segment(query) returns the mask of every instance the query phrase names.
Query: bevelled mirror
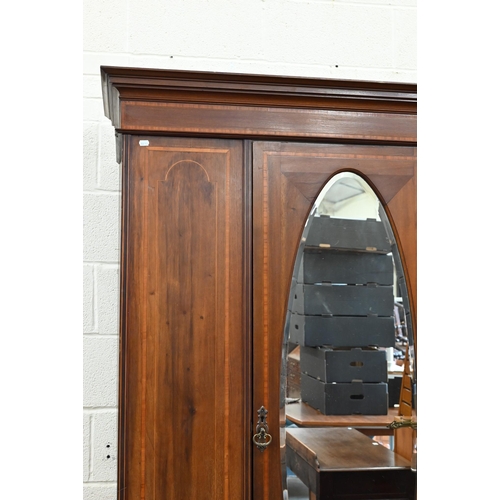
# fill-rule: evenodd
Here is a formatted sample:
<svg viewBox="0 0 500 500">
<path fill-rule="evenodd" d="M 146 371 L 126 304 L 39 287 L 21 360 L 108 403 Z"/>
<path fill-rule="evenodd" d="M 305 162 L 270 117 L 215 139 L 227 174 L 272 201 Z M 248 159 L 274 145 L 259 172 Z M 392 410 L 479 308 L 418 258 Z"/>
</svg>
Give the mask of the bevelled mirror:
<svg viewBox="0 0 500 500">
<path fill-rule="evenodd" d="M 282 466 L 284 498 L 308 498 L 307 489 L 289 456 L 290 446 L 287 436 L 295 428 L 318 429 L 332 427 L 355 429 L 372 439 L 374 444 L 394 451 L 394 433 L 390 423 L 402 415 L 416 415 L 416 364 L 411 316 L 403 267 L 394 234 L 382 204 L 369 184 L 360 176 L 352 172 L 342 172 L 331 178 L 318 196 L 307 219 L 296 256 L 288 303 L 284 334 L 281 374 L 281 406 L 284 416 L 285 428 L 281 431 Z"/>
</svg>

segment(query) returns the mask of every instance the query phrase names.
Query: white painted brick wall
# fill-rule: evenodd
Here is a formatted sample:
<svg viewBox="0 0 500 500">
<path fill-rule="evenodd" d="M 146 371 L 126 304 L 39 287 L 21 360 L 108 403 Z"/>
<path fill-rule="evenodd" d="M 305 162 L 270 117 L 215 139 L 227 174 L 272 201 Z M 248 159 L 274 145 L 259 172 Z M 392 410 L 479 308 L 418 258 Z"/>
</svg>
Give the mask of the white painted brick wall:
<svg viewBox="0 0 500 500">
<path fill-rule="evenodd" d="M 84 261 L 89 262 L 105 262 L 114 263 L 118 262 L 119 254 L 119 220 L 120 198 L 118 193 L 96 193 L 84 193 L 83 200 L 84 217 L 83 224 L 84 252 Z"/>
<path fill-rule="evenodd" d="M 83 328 L 84 337 L 83 500 L 116 500 L 116 466 L 118 346 L 118 328 L 120 171 L 115 158 L 114 130 L 104 114 L 101 95 L 100 66 L 107 65 L 270 74 L 389 81 L 416 82 L 416 0 L 129 0 L 84 0 L 83 115 L 83 201 L 84 205 Z"/>
<path fill-rule="evenodd" d="M 117 298 L 119 291 L 119 269 L 118 265 L 113 264 L 109 265 L 97 265 L 95 278 L 96 284 L 96 293 L 97 299 L 96 304 L 98 330 L 100 334 L 118 334 L 118 313 L 119 311 Z"/>
<path fill-rule="evenodd" d="M 84 264 L 83 269 L 83 301 L 84 299 L 83 308 L 83 333 L 96 333 L 95 318 L 96 313 L 95 308 L 94 275 L 94 266 L 88 264 Z"/>
<path fill-rule="evenodd" d="M 83 383 L 84 407 L 88 409 L 97 408 L 109 408 L 116 407 L 117 403 L 117 392 L 118 370 L 117 358 L 118 356 L 118 338 L 116 335 L 112 336 L 96 335 L 85 335 L 83 343 Z"/>
<path fill-rule="evenodd" d="M 83 475 L 84 481 L 89 481 L 90 477 L 90 472 L 91 442 L 91 414 L 84 414 L 83 417 Z"/>
<path fill-rule="evenodd" d="M 115 132 L 109 120 L 108 122 L 99 124 L 99 144 L 98 167 L 98 172 L 97 183 L 98 189 L 112 191 L 121 191 L 119 169 L 116 160 Z"/>
<path fill-rule="evenodd" d="M 83 188 L 90 191 L 95 189 L 97 185 L 97 171 L 98 149 L 98 145 L 99 135 L 98 137 L 99 124 L 92 122 L 84 122 L 83 127 L 83 140 L 84 144 L 83 159 Z"/>
<path fill-rule="evenodd" d="M 103 482 L 116 481 L 117 447 L 116 439 L 117 429 L 117 410 L 112 411 L 99 412 L 92 415 L 92 429 L 93 437 L 92 442 L 91 465 L 92 480 L 98 482 Z"/>
<path fill-rule="evenodd" d="M 117 496 L 116 484 L 94 483 L 85 483 L 83 490 L 83 500 L 116 500 Z"/>
</svg>

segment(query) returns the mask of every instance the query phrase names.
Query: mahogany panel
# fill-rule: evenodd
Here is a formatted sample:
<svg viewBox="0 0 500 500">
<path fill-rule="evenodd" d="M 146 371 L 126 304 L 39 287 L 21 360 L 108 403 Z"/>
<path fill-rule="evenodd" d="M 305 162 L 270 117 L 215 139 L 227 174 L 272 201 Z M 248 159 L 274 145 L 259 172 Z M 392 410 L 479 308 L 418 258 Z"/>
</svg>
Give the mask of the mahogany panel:
<svg viewBox="0 0 500 500">
<path fill-rule="evenodd" d="M 126 172 L 127 203 L 124 215 L 124 293 L 122 321 L 120 419 L 122 440 L 120 447 L 119 480 L 120 499 L 217 499 L 249 498 L 250 485 L 248 477 L 250 447 L 248 438 L 251 417 L 248 408 L 250 393 L 247 358 L 250 334 L 245 318 L 249 300 L 243 282 L 244 257 L 249 255 L 244 248 L 242 195 L 243 189 L 242 142 L 148 137 L 127 137 L 128 165 Z M 149 146 L 139 146 L 139 140 L 149 140 Z"/>
<path fill-rule="evenodd" d="M 241 74 L 110 67 L 101 67 L 101 73 L 105 112 L 117 131 L 132 133 L 166 133 L 174 135 L 200 135 L 218 137 L 261 138 L 337 141 L 354 141 L 415 143 L 417 131 L 416 116 L 416 84 L 337 80 Z"/>
<path fill-rule="evenodd" d="M 405 274 L 412 315 L 412 319 L 414 331 L 415 355 L 417 351 L 417 336 L 416 332 L 417 326 L 417 173 L 415 164 L 415 171 L 408 183 L 404 185 L 392 199 L 388 201 L 385 208 L 392 225 L 398 244 L 402 261 L 405 268 Z M 380 184 L 379 179 L 374 176 L 371 177 Z M 416 162 L 416 156 L 414 160 Z"/>
<path fill-rule="evenodd" d="M 342 139 L 347 140 L 416 142 L 416 116 L 401 114 L 380 113 L 323 109 L 312 110 L 289 107 L 268 107 L 231 106 L 215 104 L 200 104 L 169 102 L 140 102 L 121 99 L 121 132 L 137 132 L 146 131 L 160 133 L 173 133 L 205 135 L 270 137 L 283 138 L 298 137 L 304 139 L 313 137 L 317 139 L 326 140 Z"/>
<path fill-rule="evenodd" d="M 411 294 L 416 291 L 415 237 L 413 233 L 416 226 L 416 212 L 414 197 L 416 164 L 415 149 L 411 147 L 397 147 L 299 144 L 266 142 L 255 142 L 254 147 L 254 338 L 254 409 L 264 404 L 269 411 L 268 420 L 271 435 L 279 437 L 279 410 L 280 372 L 277 360 L 281 358 L 281 351 L 290 283 L 299 241 L 314 200 L 331 177 L 341 171 L 353 171 L 365 178 L 378 194 L 392 220 Z M 254 483 L 258 498 L 277 498 L 282 483 L 276 479 L 281 476 L 279 443 L 274 443 L 261 456 L 254 453 Z M 404 210 L 399 210 L 404 203 L 408 205 Z"/>
</svg>

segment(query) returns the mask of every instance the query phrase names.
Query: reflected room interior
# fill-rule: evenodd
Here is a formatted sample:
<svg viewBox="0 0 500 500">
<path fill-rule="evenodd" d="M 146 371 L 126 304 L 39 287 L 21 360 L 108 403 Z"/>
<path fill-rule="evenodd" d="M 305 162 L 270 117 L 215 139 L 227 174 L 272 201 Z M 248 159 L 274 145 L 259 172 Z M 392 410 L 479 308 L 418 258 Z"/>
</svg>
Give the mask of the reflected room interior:
<svg viewBox="0 0 500 500">
<path fill-rule="evenodd" d="M 281 434 L 282 466 L 284 498 L 297 499 L 316 498 L 311 487 L 301 476 L 300 445 L 312 452 L 307 439 L 313 440 L 323 432 L 338 433 L 330 448 L 342 459 L 341 431 L 356 430 L 356 438 L 379 447 L 380 460 L 394 460 L 395 448 L 394 428 L 409 426 L 413 433 L 411 454 L 401 458 L 412 464 L 412 471 L 416 476 L 416 356 L 411 313 L 402 261 L 389 219 L 376 193 L 362 177 L 352 172 L 341 172 L 329 180 L 316 200 L 306 222 L 296 257 L 285 322 L 281 372 L 281 405 L 284 423 Z"/>
</svg>

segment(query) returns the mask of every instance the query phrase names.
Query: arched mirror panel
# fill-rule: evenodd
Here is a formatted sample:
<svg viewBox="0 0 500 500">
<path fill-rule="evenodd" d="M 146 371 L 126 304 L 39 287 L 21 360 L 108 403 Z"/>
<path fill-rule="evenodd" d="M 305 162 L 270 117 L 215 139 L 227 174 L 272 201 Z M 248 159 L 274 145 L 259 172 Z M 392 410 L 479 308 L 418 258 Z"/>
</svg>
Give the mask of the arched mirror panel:
<svg viewBox="0 0 500 500">
<path fill-rule="evenodd" d="M 400 253 L 390 221 L 378 196 L 364 178 L 356 173 L 344 171 L 336 174 L 328 181 L 314 202 L 305 224 L 296 255 L 288 300 L 282 350 L 280 400 L 283 416 L 281 433 L 283 498 L 302 498 L 312 487 L 302 475 L 307 473 L 300 449 L 331 454 L 330 460 L 342 462 L 342 454 L 349 449 L 342 466 L 348 468 L 355 457 L 352 451 L 359 439 L 362 446 L 368 443 L 379 446 L 381 466 L 394 450 L 394 437 L 390 427 L 391 419 L 416 414 L 416 363 L 412 317 L 407 285 Z"/>
</svg>

